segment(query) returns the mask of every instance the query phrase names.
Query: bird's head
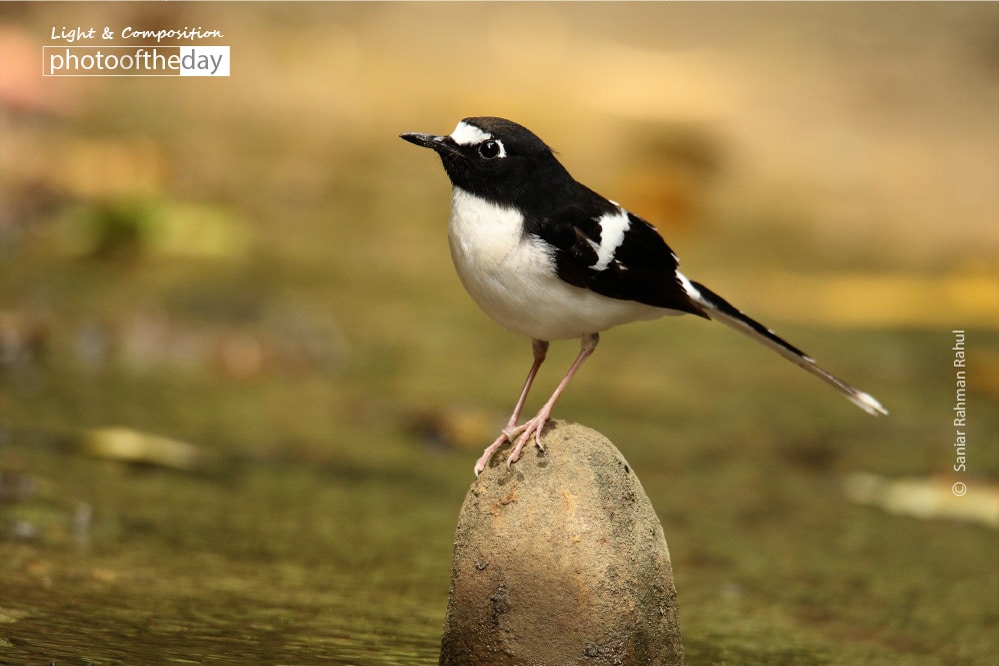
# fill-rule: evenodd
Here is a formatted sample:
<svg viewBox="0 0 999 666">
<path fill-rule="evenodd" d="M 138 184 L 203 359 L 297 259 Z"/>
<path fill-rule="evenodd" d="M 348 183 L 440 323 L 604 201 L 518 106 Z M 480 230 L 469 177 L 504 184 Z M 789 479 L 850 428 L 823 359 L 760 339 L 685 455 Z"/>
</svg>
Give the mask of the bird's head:
<svg viewBox="0 0 999 666">
<path fill-rule="evenodd" d="M 530 130 L 512 121 L 495 117 L 472 117 L 461 120 L 450 135 L 439 136 L 419 133 L 402 133 L 401 138 L 417 145 L 433 149 L 439 154 L 446 172 L 454 186 L 501 204 L 514 204 L 536 185 L 544 184 L 550 188 L 557 185 L 561 178 L 572 180 L 548 146 Z"/>
</svg>

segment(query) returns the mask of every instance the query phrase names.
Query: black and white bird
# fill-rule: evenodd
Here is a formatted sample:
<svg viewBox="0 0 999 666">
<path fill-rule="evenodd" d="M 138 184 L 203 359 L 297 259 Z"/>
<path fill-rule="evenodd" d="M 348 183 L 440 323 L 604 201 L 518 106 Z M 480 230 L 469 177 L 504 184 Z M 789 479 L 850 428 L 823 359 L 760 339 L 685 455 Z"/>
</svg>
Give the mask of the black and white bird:
<svg viewBox="0 0 999 666">
<path fill-rule="evenodd" d="M 598 343 L 598 333 L 624 323 L 669 315 L 690 314 L 717 320 L 769 346 L 779 354 L 835 387 L 857 406 L 873 415 L 888 413 L 874 397 L 847 384 L 818 366 L 814 360 L 701 284 L 688 279 L 678 269 L 678 258 L 651 224 L 576 181 L 539 137 L 515 122 L 495 117 L 470 117 L 459 122 L 451 135 L 401 134 L 404 140 L 436 151 L 453 186 L 448 234 L 451 254 L 462 284 L 477 304 L 498 323 L 533 340 L 534 361 L 507 425 L 474 465 L 476 475 L 484 470 L 494 452 L 509 441 L 514 445 L 507 464 L 515 463 L 531 439 L 542 450 L 541 433 L 559 396 Z M 581 351 L 547 402 L 534 417 L 519 425 L 522 408 L 551 341 L 581 337 Z"/>
</svg>

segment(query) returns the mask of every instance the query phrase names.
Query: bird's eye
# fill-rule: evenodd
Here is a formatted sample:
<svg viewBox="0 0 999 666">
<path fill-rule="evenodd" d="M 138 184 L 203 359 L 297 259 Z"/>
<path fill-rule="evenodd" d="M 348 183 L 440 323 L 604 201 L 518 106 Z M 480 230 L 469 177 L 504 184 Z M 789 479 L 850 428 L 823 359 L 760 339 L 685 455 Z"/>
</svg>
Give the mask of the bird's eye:
<svg viewBox="0 0 999 666">
<path fill-rule="evenodd" d="M 489 140 L 484 142 L 479 146 L 478 151 L 481 157 L 485 159 L 492 159 L 500 155 L 502 151 L 502 145 L 498 142 L 493 140 Z"/>
</svg>

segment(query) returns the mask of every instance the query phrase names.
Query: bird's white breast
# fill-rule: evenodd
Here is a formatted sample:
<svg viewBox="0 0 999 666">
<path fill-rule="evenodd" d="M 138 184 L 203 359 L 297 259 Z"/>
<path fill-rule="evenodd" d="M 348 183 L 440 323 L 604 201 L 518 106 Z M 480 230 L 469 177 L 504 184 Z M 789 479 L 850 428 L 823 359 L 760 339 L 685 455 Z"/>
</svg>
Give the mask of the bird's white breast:
<svg viewBox="0 0 999 666">
<path fill-rule="evenodd" d="M 453 261 L 464 287 L 479 306 L 501 325 L 535 339 L 550 340 L 573 338 L 602 331 L 619 324 L 662 316 L 667 311 L 635 302 L 610 298 L 566 283 L 557 276 L 554 257 L 548 245 L 542 239 L 523 233 L 523 216 L 514 208 L 500 206 L 455 187 L 452 194 L 452 206 L 449 224 L 449 243 Z"/>
</svg>

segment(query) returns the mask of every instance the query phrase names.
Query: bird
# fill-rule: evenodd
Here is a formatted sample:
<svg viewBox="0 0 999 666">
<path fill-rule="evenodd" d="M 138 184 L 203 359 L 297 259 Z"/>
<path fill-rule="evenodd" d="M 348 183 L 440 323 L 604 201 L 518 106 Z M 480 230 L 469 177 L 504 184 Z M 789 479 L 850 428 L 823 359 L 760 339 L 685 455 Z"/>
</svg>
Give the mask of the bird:
<svg viewBox="0 0 999 666">
<path fill-rule="evenodd" d="M 507 424 L 474 464 L 476 477 L 486 468 L 495 452 L 509 442 L 513 445 L 506 464 L 513 465 L 531 440 L 543 452 L 542 433 L 561 394 L 598 345 L 600 333 L 618 325 L 670 315 L 688 314 L 721 322 L 757 340 L 840 391 L 847 399 L 871 415 L 888 414 L 876 398 L 855 388 L 823 369 L 809 356 L 699 282 L 681 274 L 677 257 L 654 225 L 575 180 L 546 143 L 526 127 L 505 118 L 484 116 L 463 118 L 449 135 L 404 132 L 399 138 L 436 152 L 452 185 L 448 238 L 451 256 L 460 281 L 475 303 L 501 326 L 532 339 L 533 362 Z M 580 339 L 580 350 L 561 381 L 534 417 L 519 423 L 527 397 L 552 340 Z"/>
</svg>

